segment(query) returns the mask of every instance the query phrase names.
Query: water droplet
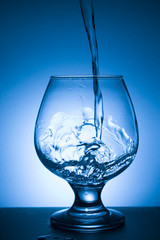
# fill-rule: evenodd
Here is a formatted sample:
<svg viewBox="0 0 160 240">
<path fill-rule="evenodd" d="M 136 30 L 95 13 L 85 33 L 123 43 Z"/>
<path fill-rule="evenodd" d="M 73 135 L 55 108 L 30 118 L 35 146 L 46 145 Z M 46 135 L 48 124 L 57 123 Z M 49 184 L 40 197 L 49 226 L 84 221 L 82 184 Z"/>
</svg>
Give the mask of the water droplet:
<svg viewBox="0 0 160 240">
<path fill-rule="evenodd" d="M 64 238 L 64 240 L 74 240 L 74 238 L 72 237 L 68 237 Z"/>
<path fill-rule="evenodd" d="M 45 236 L 40 236 L 36 239 L 39 240 L 45 240 L 50 236 L 48 235 L 43 235 Z"/>
</svg>

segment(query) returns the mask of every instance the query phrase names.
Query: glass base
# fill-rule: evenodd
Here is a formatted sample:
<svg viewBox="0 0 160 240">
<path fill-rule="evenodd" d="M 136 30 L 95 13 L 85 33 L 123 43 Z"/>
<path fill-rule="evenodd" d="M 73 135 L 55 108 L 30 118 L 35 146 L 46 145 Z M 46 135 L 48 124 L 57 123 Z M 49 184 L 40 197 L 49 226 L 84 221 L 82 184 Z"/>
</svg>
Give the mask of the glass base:
<svg viewBox="0 0 160 240">
<path fill-rule="evenodd" d="M 54 213 L 51 217 L 51 224 L 55 227 L 61 228 L 62 229 L 75 231 L 82 232 L 94 232 L 117 228 L 123 225 L 125 220 L 123 214 L 118 211 L 110 209 L 106 209 L 106 212 L 102 214 L 98 213 L 103 216 L 94 216 L 94 214 L 83 214 L 83 216 L 76 217 L 74 216 L 70 213 L 70 209 L 65 209 Z"/>
<path fill-rule="evenodd" d="M 96 186 L 79 186 L 71 185 L 72 188 L 75 194 L 75 200 L 71 208 L 62 210 L 57 212 L 52 215 L 50 220 L 52 225 L 59 228 L 81 232 L 95 232 L 110 229 L 118 228 L 124 224 L 124 218 L 123 214 L 115 210 L 105 208 L 101 200 L 101 193 L 104 185 Z"/>
</svg>

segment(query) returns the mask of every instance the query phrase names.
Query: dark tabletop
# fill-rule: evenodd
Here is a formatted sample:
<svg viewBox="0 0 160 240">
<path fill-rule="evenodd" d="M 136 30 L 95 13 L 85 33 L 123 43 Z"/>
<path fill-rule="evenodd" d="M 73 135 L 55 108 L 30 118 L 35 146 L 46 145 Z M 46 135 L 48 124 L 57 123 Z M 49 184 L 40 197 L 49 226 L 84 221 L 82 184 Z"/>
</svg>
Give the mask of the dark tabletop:
<svg viewBox="0 0 160 240">
<path fill-rule="evenodd" d="M 35 240 L 39 239 L 54 240 L 100 240 L 98 239 L 107 240 L 146 240 L 160 240 L 160 207 L 113 207 L 122 212 L 125 216 L 126 221 L 124 226 L 120 228 L 97 233 L 79 233 L 60 230 L 53 228 L 50 224 L 50 215 L 54 212 L 63 208 L 0 208 L 0 240 Z"/>
</svg>

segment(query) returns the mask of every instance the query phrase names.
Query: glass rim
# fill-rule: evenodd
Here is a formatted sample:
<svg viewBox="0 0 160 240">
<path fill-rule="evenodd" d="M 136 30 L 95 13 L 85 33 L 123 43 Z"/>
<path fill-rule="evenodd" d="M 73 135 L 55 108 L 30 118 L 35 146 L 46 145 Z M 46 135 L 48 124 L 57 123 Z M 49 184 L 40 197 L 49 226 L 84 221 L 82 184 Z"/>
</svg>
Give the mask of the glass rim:
<svg viewBox="0 0 160 240">
<path fill-rule="evenodd" d="M 121 75 L 65 75 L 67 76 L 63 75 L 54 75 L 50 76 L 51 81 L 53 79 L 63 78 L 61 79 L 67 78 L 65 79 L 73 78 L 71 79 L 84 78 L 88 79 L 87 78 L 89 79 L 92 78 L 93 80 L 93 77 L 97 77 L 98 79 L 101 78 L 99 79 L 105 78 L 112 79 L 116 78 L 121 79 L 124 77 Z"/>
</svg>

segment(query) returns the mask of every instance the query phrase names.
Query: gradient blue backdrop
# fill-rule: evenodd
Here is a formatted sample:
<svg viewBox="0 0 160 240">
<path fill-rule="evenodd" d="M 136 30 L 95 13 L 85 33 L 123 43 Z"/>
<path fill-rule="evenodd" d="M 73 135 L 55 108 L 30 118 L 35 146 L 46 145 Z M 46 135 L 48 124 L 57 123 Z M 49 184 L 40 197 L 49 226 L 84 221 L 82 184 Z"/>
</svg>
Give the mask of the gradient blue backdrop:
<svg viewBox="0 0 160 240">
<path fill-rule="evenodd" d="M 13 1 L 1 0 L 0 5 L 1 28 L 0 47 L 0 207 L 31 206 L 68 206 L 72 204 L 74 196 L 68 184 L 48 171 L 40 162 L 34 150 L 33 137 L 35 120 L 43 94 L 48 83 L 50 75 L 56 75 L 91 74 L 91 59 L 88 42 L 82 19 L 78 0 L 17 0 Z M 102 198 L 105 205 L 134 206 L 160 206 L 160 96 L 160 16 L 159 12 L 160 8 L 159 1 L 153 0 L 109 0 L 94 0 L 96 28 L 99 50 L 100 74 L 123 74 L 134 104 L 139 125 L 140 139 L 139 151 L 135 160 L 127 170 L 107 184 L 103 191 Z"/>
</svg>

